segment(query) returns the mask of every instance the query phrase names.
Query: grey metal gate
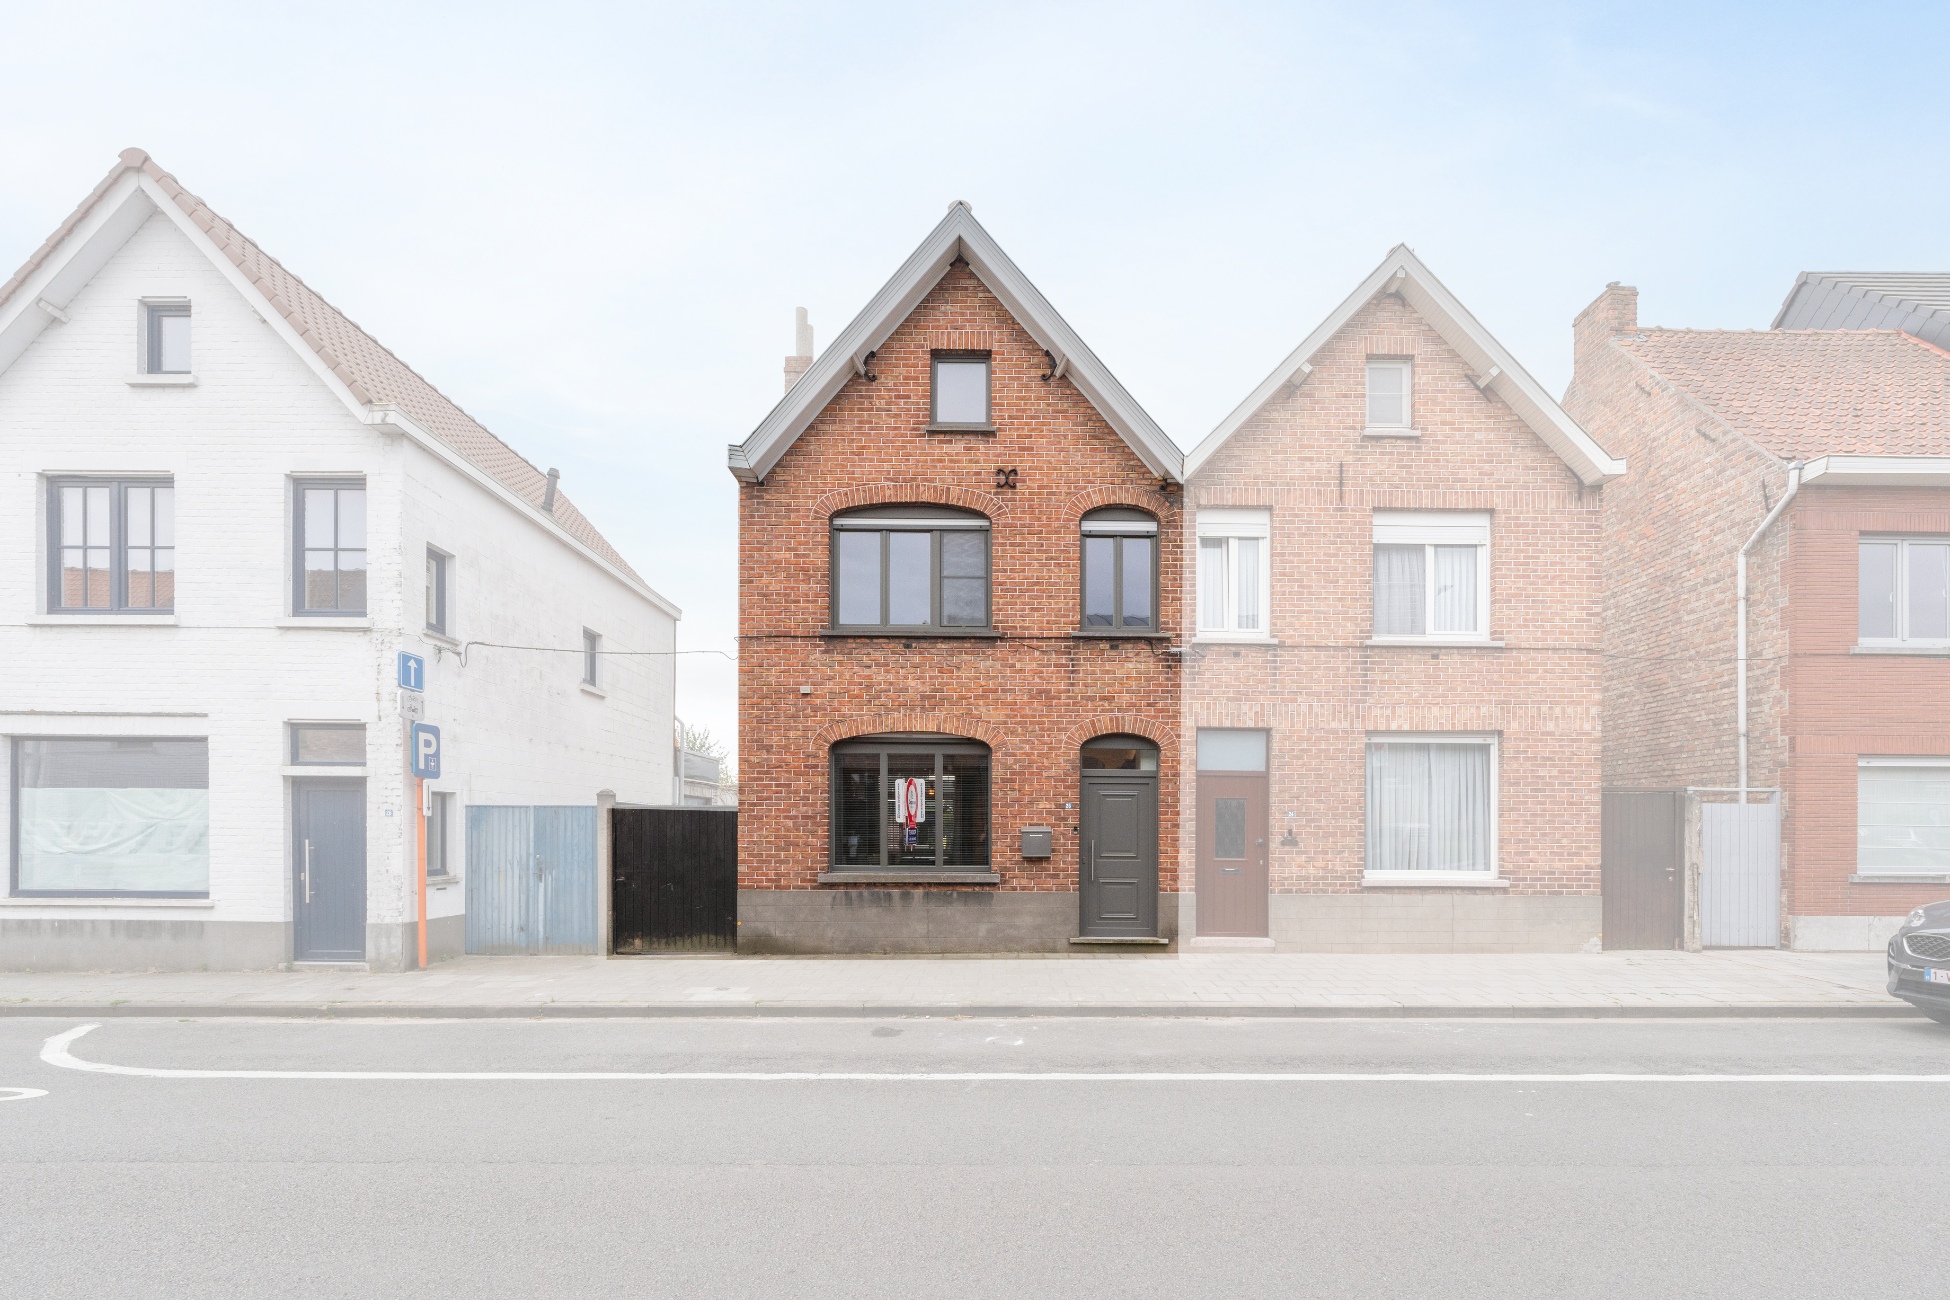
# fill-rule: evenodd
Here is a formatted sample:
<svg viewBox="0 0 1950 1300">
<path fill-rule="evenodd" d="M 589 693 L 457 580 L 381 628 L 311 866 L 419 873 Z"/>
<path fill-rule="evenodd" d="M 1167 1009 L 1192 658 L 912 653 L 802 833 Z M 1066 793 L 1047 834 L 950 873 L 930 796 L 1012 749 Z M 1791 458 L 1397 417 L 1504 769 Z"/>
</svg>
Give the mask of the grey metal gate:
<svg viewBox="0 0 1950 1300">
<path fill-rule="evenodd" d="M 1699 900 L 1701 941 L 1704 946 L 1773 948 L 1779 946 L 1780 860 L 1780 806 L 1778 793 L 1770 793 L 1764 803 L 1700 802 L 1700 863 Z"/>
<path fill-rule="evenodd" d="M 597 950 L 596 809 L 592 806 L 470 806 L 467 811 L 465 951 L 472 954 L 594 954 Z"/>
<path fill-rule="evenodd" d="M 1601 831 L 1602 913 L 1602 943 L 1606 950 L 1678 949 L 1683 946 L 1685 794 L 1679 790 L 1618 790 L 1603 791 Z"/>
</svg>

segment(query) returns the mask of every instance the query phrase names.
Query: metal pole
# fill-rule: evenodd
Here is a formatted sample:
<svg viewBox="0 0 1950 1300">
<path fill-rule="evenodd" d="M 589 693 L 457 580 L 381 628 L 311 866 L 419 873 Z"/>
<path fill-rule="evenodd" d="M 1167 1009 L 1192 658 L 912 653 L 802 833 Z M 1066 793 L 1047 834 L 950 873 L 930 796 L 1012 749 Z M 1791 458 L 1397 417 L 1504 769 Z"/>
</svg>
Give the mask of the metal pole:
<svg viewBox="0 0 1950 1300">
<path fill-rule="evenodd" d="M 424 779 L 415 777 L 416 802 L 419 806 L 417 837 L 417 935 L 418 969 L 427 969 L 427 824 L 429 812 L 429 801 Z"/>
<path fill-rule="evenodd" d="M 1736 566 L 1737 624 L 1736 632 L 1737 684 L 1738 787 L 1742 807 L 1747 803 L 1749 778 L 1748 677 L 1748 599 L 1747 558 L 1749 553 L 1796 495 L 1800 485 L 1803 462 L 1797 460 L 1788 466 L 1789 479 L 1786 490 L 1738 553 Z"/>
</svg>

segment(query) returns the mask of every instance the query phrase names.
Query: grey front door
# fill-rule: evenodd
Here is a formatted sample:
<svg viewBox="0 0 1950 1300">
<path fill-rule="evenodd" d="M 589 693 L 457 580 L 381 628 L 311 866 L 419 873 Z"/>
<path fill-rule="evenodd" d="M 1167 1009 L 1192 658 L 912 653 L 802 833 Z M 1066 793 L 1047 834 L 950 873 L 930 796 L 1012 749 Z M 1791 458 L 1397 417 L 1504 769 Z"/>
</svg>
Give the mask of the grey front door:
<svg viewBox="0 0 1950 1300">
<path fill-rule="evenodd" d="M 1082 862 L 1080 935 L 1084 937 L 1154 937 L 1157 932 L 1157 901 L 1158 881 L 1157 778 L 1155 773 L 1085 771 L 1082 781 Z"/>
<path fill-rule="evenodd" d="M 363 961 L 365 957 L 366 885 L 365 782 L 358 779 L 302 779 L 293 782 L 293 881 L 294 959 L 301 961 Z"/>
<path fill-rule="evenodd" d="M 1607 950 L 1675 950 L 1683 946 L 1683 864 L 1684 792 L 1679 790 L 1613 790 L 1602 791 L 1601 825 L 1602 946 Z"/>
</svg>

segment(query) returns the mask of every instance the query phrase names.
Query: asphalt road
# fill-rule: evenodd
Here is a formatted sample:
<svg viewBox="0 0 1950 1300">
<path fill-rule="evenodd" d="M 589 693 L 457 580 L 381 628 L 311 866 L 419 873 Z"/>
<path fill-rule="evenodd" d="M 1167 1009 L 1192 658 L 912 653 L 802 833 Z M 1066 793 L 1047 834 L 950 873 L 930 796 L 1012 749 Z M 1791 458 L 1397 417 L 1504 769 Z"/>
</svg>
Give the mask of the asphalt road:
<svg viewBox="0 0 1950 1300">
<path fill-rule="evenodd" d="M 1121 1075 L 1083 1079 L 618 1079 L 176 1078 L 92 1073 L 39 1060 L 45 1039 L 77 1027 L 72 1019 L 0 1018 L 0 1086 L 47 1093 L 0 1103 L 0 1294 L 10 1297 L 738 1296 L 833 1297 L 1225 1296 L 1834 1296 L 1909 1290 L 1942 1274 L 1950 1213 L 1950 1082 L 1819 1082 L 1778 1076 L 1950 1074 L 1950 1029 L 1922 1021 L 677 1020 L 385 1022 L 109 1020 L 69 1044 L 76 1062 L 231 1071 L 1009 1074 Z M 1761 1082 L 1395 1079 L 1352 1082 L 1127 1077 L 1212 1074 L 1770 1075 Z"/>
</svg>

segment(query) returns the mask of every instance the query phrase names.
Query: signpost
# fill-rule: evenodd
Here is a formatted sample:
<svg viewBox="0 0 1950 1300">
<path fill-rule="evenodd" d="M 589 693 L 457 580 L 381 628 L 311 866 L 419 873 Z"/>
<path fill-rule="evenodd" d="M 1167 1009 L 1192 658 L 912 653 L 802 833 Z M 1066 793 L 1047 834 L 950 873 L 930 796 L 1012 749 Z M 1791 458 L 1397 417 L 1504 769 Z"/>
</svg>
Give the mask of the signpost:
<svg viewBox="0 0 1950 1300">
<path fill-rule="evenodd" d="M 426 935 L 427 891 L 426 832 L 431 800 L 426 781 L 439 779 L 441 773 L 440 732 L 437 726 L 415 721 L 409 728 L 409 755 L 418 808 L 417 829 L 417 921 L 418 967 L 425 970 L 427 964 Z M 423 672 L 423 663 L 417 657 L 401 654 L 401 679 L 403 687 L 407 674 L 407 662 L 410 658 Z"/>
</svg>

